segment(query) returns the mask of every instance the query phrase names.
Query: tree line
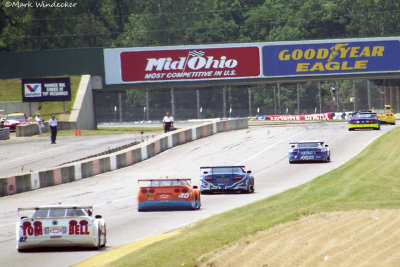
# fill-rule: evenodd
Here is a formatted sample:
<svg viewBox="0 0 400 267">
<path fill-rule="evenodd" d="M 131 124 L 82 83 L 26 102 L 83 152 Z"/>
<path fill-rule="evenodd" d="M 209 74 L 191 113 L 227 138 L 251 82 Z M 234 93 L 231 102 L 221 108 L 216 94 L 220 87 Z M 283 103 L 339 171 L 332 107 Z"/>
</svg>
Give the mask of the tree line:
<svg viewBox="0 0 400 267">
<path fill-rule="evenodd" d="M 0 2 L 0 51 L 12 51 L 91 47 L 133 47 L 179 45 L 281 41 L 400 36 L 400 2 L 396 0 L 146 0 L 90 0 L 80 1 L 73 7 L 56 8 L 24 7 L 10 6 L 10 3 L 35 3 L 40 1 L 18 1 L 10 0 Z M 253 103 L 271 108 L 276 100 L 275 92 L 265 86 L 252 86 L 253 94 Z M 127 107 L 137 108 L 145 106 L 145 92 L 136 90 L 127 92 L 124 101 Z M 289 109 L 296 108 L 295 85 L 281 87 L 282 100 Z M 306 106 L 314 107 L 319 99 L 318 92 L 310 85 L 304 85 L 301 90 L 305 102 L 313 102 Z M 233 102 L 243 100 L 243 95 L 247 95 L 247 86 L 235 86 L 229 88 L 228 98 Z M 218 103 L 221 96 L 221 90 L 201 90 L 203 97 L 211 103 Z M 161 107 L 170 101 L 168 94 L 152 91 L 153 96 L 160 95 L 155 106 Z M 350 96 L 354 90 L 345 83 L 340 85 L 343 90 L 343 95 Z M 378 85 L 399 85 L 398 79 L 387 81 L 373 81 Z M 330 93 L 328 85 L 323 88 L 324 99 L 329 102 Z M 181 93 L 177 95 L 177 102 L 183 102 L 179 98 L 185 99 L 185 94 Z"/>
</svg>

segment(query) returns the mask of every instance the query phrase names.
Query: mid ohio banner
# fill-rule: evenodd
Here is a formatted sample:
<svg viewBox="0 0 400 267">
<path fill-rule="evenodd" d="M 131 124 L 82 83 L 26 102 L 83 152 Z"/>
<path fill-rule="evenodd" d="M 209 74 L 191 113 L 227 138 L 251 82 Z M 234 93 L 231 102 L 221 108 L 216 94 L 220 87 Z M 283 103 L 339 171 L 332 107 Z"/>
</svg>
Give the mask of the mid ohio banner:
<svg viewBox="0 0 400 267">
<path fill-rule="evenodd" d="M 367 73 L 400 72 L 400 45 L 399 38 L 372 38 L 370 39 L 351 39 L 297 42 L 268 43 L 264 43 L 262 48 L 263 62 L 262 60 L 264 77 L 306 76 L 330 75 Z"/>
<path fill-rule="evenodd" d="M 219 79 L 231 79 L 258 78 L 261 74 L 260 66 L 261 62 L 260 48 L 255 45 L 249 45 L 243 44 L 239 47 L 231 46 L 209 46 L 142 48 L 126 48 L 104 49 L 104 58 L 105 66 L 106 84 L 142 83 L 151 82 L 186 81 L 212 80 Z"/>
</svg>

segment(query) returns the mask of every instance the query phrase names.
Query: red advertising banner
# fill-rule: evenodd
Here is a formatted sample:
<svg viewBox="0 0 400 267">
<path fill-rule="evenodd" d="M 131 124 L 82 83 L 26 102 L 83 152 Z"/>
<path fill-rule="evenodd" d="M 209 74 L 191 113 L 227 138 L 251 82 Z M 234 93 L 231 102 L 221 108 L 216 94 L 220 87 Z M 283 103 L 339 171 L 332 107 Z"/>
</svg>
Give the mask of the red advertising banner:
<svg viewBox="0 0 400 267">
<path fill-rule="evenodd" d="M 332 118 L 332 113 L 328 112 L 330 113 L 307 114 L 297 115 L 269 115 L 267 116 L 267 120 L 312 120 L 331 120 Z"/>
<path fill-rule="evenodd" d="M 235 78 L 256 77 L 260 76 L 260 49 L 256 46 L 252 47 L 234 47 L 216 48 L 168 50 L 132 51 L 124 51 L 120 53 L 121 71 L 122 82 L 143 82 L 189 80 L 201 80 L 231 78 Z"/>
</svg>

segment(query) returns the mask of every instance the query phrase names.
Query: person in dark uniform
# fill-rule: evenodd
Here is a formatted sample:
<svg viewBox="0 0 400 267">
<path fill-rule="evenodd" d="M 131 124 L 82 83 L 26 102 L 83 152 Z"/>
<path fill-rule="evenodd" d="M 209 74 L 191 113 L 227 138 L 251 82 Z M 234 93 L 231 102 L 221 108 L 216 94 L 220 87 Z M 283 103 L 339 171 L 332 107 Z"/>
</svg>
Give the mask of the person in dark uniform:
<svg viewBox="0 0 400 267">
<path fill-rule="evenodd" d="M 55 115 L 52 115 L 52 119 L 49 122 L 49 124 L 51 132 L 51 144 L 56 144 L 57 127 L 57 120 L 55 119 Z"/>
<path fill-rule="evenodd" d="M 164 131 L 165 133 L 170 131 L 170 129 L 173 125 L 174 121 L 173 117 L 171 116 L 169 112 L 167 112 L 165 117 L 163 119 L 163 123 Z"/>
</svg>

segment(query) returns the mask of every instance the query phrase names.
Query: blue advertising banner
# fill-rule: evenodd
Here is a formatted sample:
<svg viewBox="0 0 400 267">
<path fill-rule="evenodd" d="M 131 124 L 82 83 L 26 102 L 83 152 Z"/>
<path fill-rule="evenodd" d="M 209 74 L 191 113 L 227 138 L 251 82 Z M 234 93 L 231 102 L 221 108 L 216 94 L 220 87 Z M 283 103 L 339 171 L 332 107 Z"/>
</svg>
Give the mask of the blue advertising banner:
<svg viewBox="0 0 400 267">
<path fill-rule="evenodd" d="M 267 45 L 262 47 L 262 54 L 263 74 L 267 77 L 298 76 L 312 76 L 344 74 L 394 72 L 400 72 L 400 43 L 399 39 L 395 40 L 363 41 L 353 41 L 344 39 L 337 42 L 323 42 L 319 41 L 293 44 Z"/>
<path fill-rule="evenodd" d="M 71 101 L 70 77 L 63 77 L 61 78 L 52 78 L 30 79 L 22 79 L 22 94 L 23 102 L 33 102 L 56 101 Z"/>
</svg>

